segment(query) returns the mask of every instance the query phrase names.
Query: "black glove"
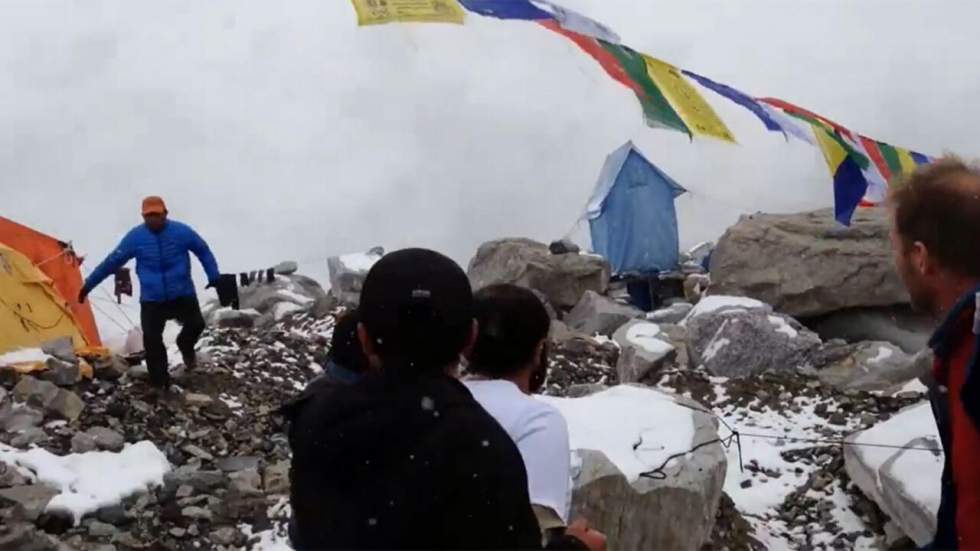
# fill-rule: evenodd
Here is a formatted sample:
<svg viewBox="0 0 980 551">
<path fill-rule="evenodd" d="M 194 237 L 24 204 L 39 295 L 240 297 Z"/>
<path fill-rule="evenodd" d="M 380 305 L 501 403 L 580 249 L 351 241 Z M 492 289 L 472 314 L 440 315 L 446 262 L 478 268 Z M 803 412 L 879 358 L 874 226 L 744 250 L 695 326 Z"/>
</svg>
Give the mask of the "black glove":
<svg viewBox="0 0 980 551">
<path fill-rule="evenodd" d="M 89 291 L 83 287 L 79 292 L 78 298 L 78 302 L 79 304 L 83 304 L 86 300 L 87 296 L 89 293 Z"/>
</svg>

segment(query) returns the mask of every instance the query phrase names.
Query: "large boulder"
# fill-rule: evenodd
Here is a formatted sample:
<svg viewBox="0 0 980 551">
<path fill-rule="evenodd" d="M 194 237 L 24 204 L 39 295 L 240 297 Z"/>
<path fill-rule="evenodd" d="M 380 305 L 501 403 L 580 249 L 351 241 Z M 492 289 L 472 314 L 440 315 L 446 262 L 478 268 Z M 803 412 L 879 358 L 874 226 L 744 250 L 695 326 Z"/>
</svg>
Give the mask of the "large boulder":
<svg viewBox="0 0 980 551">
<path fill-rule="evenodd" d="M 908 296 L 893 266 L 887 214 L 884 209 L 864 209 L 857 212 L 850 227 L 839 226 L 830 210 L 784 215 L 758 214 L 744 217 L 726 232 L 711 256 L 712 293 L 753 297 L 769 304 L 779 311 L 795 317 L 808 317 L 853 307 L 890 305 L 908 303 Z"/>
<path fill-rule="evenodd" d="M 655 323 L 668 323 L 675 324 L 681 322 L 690 312 L 693 308 L 692 304 L 685 302 L 676 302 L 671 305 L 647 314 L 646 317 L 647 320 Z"/>
<path fill-rule="evenodd" d="M 240 310 L 255 310 L 262 314 L 270 312 L 280 303 L 288 303 L 306 307 L 310 307 L 317 297 L 326 295 L 323 289 L 314 281 L 303 276 L 290 275 L 292 276 L 279 276 L 270 283 L 256 283 L 240 289 Z"/>
<path fill-rule="evenodd" d="M 826 344 L 812 356 L 811 362 L 816 369 L 816 376 L 826 384 L 842 390 L 885 391 L 924 375 L 923 367 L 914 356 L 907 354 L 895 345 L 885 342 L 867 342 L 850 345 L 837 340 Z"/>
<path fill-rule="evenodd" d="M 717 441 L 717 426 L 714 417 L 696 410 L 701 407 L 693 401 L 647 388 L 628 386 L 618 386 L 584 398 L 549 400 L 567 417 L 573 449 L 580 460 L 580 467 L 574 477 L 571 518 L 586 517 L 594 527 L 607 535 L 610 549 L 700 549 L 711 533 L 722 492 L 727 466 L 724 449 Z"/>
<path fill-rule="evenodd" d="M 714 375 L 726 377 L 742 377 L 765 371 L 783 371 L 792 370 L 809 365 L 811 355 L 817 351 L 822 343 L 819 337 L 788 316 L 772 312 L 768 306 L 760 303 L 753 304 L 734 297 L 712 296 L 699 303 L 683 322 L 688 332 L 688 352 L 690 364 L 703 366 Z"/>
<path fill-rule="evenodd" d="M 364 281 L 368 273 L 373 266 L 384 254 L 384 249 L 379 246 L 365 253 L 350 254 L 328 258 L 327 262 L 331 286 L 330 294 L 338 300 L 343 306 L 355 307 L 359 304 L 360 296 Z"/>
<path fill-rule="evenodd" d="M 926 449 L 897 449 L 872 446 L 848 445 L 843 446 L 846 471 L 853 482 L 886 513 L 901 530 L 919 546 L 927 545 L 935 534 L 936 520 L 941 494 L 940 481 L 944 463 L 938 433 L 930 405 L 922 403 L 902 411 L 890 419 L 867 430 L 853 434 L 846 439 L 847 444 L 883 444 Z"/>
<path fill-rule="evenodd" d="M 586 290 L 578 304 L 565 316 L 564 321 L 569 329 L 591 336 L 597 334 L 611 336 L 622 326 L 631 320 L 643 316 L 643 312 L 636 308 L 615 301 L 590 290 Z"/>
<path fill-rule="evenodd" d="M 925 348 L 931 335 L 935 328 L 935 322 L 930 316 L 914 313 L 909 306 L 893 306 L 889 307 L 870 307 L 846 309 L 803 321 L 806 325 L 819 334 L 824 340 L 841 339 L 851 343 L 865 341 L 885 341 L 898 346 L 907 353 L 914 353 Z"/>
<path fill-rule="evenodd" d="M 327 298 L 327 293 L 314 279 L 298 274 L 278 275 L 271 281 L 256 282 L 239 289 L 239 302 L 240 310 L 236 311 L 228 308 L 221 308 L 215 300 L 207 304 L 203 309 L 206 321 L 210 324 L 225 327 L 247 327 L 268 325 L 291 313 L 311 310 L 316 302 Z"/>
<path fill-rule="evenodd" d="M 654 323 L 641 320 L 634 320 L 619 328 L 612 338 L 619 346 L 621 350 L 617 364 L 617 371 L 620 383 L 630 383 L 641 382 L 677 357 L 677 349 L 660 326 Z"/>
<path fill-rule="evenodd" d="M 495 284 L 514 284 L 541 291 L 555 307 L 566 310 L 575 307 L 587 290 L 602 294 L 608 289 L 611 269 L 608 263 L 602 258 L 594 255 L 568 254 L 553 255 L 545 244 L 526 239 L 504 239 L 486 243 L 480 247 L 469 266 L 468 273 L 474 290 Z"/>
</svg>

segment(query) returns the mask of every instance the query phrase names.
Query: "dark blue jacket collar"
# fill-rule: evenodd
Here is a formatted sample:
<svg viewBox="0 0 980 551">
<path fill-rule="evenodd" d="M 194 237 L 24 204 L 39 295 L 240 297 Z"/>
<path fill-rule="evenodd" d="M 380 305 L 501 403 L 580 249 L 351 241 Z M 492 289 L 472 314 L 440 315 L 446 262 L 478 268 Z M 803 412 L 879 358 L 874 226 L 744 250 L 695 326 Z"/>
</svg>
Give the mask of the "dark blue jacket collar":
<svg viewBox="0 0 980 551">
<path fill-rule="evenodd" d="M 362 376 L 362 375 L 338 364 L 332 360 L 328 360 L 326 363 L 326 371 L 329 377 L 343 384 L 355 384 Z"/>
<path fill-rule="evenodd" d="M 980 285 L 960 298 L 950 311 L 943 322 L 931 337 L 929 344 L 937 356 L 943 357 L 947 355 L 959 336 L 957 332 L 962 321 L 963 313 L 968 309 L 972 309 L 977 307 L 977 295 L 980 294 Z"/>
</svg>

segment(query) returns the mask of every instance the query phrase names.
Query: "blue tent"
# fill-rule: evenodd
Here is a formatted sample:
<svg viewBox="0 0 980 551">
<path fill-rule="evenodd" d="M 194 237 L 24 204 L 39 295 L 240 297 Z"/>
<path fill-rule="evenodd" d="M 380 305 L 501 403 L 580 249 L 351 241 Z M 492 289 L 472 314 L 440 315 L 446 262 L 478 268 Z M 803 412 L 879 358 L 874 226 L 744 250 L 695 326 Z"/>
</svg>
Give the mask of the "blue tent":
<svg viewBox="0 0 980 551">
<path fill-rule="evenodd" d="M 679 249 L 678 229 L 674 199 L 687 191 L 645 158 L 630 141 L 608 156 L 587 209 L 594 250 L 608 260 L 616 274 L 635 273 L 645 274 L 675 269 L 678 263 Z"/>
</svg>

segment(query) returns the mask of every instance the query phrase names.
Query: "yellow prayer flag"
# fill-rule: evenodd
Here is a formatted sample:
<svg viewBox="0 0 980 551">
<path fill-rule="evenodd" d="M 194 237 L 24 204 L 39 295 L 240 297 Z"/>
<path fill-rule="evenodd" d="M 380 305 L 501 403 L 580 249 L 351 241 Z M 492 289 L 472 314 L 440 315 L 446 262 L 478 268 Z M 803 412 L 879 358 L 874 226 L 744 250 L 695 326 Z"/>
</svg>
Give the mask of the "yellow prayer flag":
<svg viewBox="0 0 980 551">
<path fill-rule="evenodd" d="M 670 104 L 693 133 L 710 136 L 735 144 L 735 138 L 731 132 L 709 104 L 684 78 L 677 67 L 643 54 L 647 68 L 647 72 Z"/>
<path fill-rule="evenodd" d="M 372 25 L 396 22 L 436 22 L 462 24 L 466 13 L 456 0 L 351 0 L 358 16 L 358 25 Z"/>
<path fill-rule="evenodd" d="M 912 158 L 909 150 L 898 147 L 897 146 L 895 149 L 901 165 L 903 174 L 909 174 L 916 170 L 917 166 L 916 162 Z"/>
<path fill-rule="evenodd" d="M 843 148 L 837 140 L 830 136 L 831 130 L 824 126 L 814 123 L 812 123 L 813 133 L 823 154 L 831 174 L 834 175 L 839 167 L 844 161 L 848 155 L 847 151 Z"/>
</svg>

